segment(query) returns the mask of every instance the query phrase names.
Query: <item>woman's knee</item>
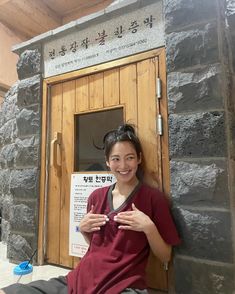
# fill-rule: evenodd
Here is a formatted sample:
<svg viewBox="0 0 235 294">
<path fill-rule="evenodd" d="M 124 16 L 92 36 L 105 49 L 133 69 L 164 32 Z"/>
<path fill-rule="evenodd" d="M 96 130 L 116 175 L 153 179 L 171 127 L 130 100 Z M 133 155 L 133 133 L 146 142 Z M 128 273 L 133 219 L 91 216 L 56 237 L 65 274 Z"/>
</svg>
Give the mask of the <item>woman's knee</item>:
<svg viewBox="0 0 235 294">
<path fill-rule="evenodd" d="M 0 289 L 0 294 L 7 294 L 2 290 Z"/>
</svg>

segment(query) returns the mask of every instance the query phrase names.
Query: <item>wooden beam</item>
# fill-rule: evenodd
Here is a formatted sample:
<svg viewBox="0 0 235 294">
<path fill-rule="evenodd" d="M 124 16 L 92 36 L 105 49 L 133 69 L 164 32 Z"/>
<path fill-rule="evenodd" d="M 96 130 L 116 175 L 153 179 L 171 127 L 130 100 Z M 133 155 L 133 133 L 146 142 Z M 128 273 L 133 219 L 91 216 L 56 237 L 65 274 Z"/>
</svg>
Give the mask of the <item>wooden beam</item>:
<svg viewBox="0 0 235 294">
<path fill-rule="evenodd" d="M 62 20 L 50 9 L 44 4 L 41 1 L 33 0 L 24 1 L 20 0 L 8 0 L 4 5 L 0 5 L 0 21 L 13 30 L 17 32 L 30 38 L 34 36 L 42 33 L 57 27 L 62 24 Z"/>
<path fill-rule="evenodd" d="M 0 6 L 5 4 L 10 1 L 12 0 L 0 0 Z"/>
<path fill-rule="evenodd" d="M 113 2 L 113 0 L 95 0 L 93 1 L 87 1 L 86 4 L 81 5 L 79 6 L 75 9 L 68 11 L 65 13 L 64 14 L 63 20 L 63 24 L 65 24 L 73 20 L 78 19 L 84 16 L 94 13 L 103 9 Z"/>
</svg>

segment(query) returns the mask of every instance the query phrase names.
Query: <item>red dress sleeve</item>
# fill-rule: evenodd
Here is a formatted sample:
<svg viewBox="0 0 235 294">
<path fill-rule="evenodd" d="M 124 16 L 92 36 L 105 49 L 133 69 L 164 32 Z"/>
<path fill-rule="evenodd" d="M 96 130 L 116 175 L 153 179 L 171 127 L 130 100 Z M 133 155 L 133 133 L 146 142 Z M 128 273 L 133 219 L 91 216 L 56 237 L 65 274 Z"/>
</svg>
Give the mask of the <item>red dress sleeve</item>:
<svg viewBox="0 0 235 294">
<path fill-rule="evenodd" d="M 166 243 L 172 245 L 177 245 L 181 243 L 181 241 L 176 228 L 170 209 L 169 201 L 165 195 L 161 192 L 157 190 L 157 195 L 154 196 L 156 197 L 152 197 L 153 204 L 152 205 L 153 220 L 155 223 L 160 234 Z"/>
</svg>

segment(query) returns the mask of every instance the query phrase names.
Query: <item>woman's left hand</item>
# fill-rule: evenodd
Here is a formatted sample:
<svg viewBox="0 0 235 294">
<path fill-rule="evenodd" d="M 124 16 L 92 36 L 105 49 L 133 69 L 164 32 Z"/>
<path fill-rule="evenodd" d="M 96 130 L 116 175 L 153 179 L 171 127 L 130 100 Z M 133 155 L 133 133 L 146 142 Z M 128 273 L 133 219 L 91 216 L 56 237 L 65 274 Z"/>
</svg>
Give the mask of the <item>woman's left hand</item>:
<svg viewBox="0 0 235 294">
<path fill-rule="evenodd" d="M 128 230 L 130 230 L 142 232 L 146 232 L 150 226 L 154 225 L 154 224 L 150 218 L 145 214 L 143 212 L 136 208 L 136 207 L 133 202 L 132 205 L 132 211 L 127 211 L 118 213 L 114 218 L 116 222 L 120 223 L 119 229 Z"/>
</svg>

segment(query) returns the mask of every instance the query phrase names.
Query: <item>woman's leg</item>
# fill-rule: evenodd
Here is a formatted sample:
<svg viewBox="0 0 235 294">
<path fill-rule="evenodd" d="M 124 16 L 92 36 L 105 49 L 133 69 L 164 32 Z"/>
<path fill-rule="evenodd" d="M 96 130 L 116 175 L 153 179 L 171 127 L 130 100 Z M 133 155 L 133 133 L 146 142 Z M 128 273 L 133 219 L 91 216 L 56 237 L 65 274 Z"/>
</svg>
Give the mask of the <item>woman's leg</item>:
<svg viewBox="0 0 235 294">
<path fill-rule="evenodd" d="M 40 280 L 32 282 L 28 284 L 19 284 L 21 283 L 11 285 L 2 289 L 2 293 L 0 291 L 0 294 L 51 294 L 67 294 L 68 290 L 67 289 L 66 277 L 60 277 L 58 278 L 54 278 L 47 281 L 43 280 Z"/>
</svg>

